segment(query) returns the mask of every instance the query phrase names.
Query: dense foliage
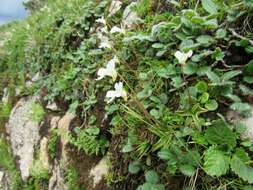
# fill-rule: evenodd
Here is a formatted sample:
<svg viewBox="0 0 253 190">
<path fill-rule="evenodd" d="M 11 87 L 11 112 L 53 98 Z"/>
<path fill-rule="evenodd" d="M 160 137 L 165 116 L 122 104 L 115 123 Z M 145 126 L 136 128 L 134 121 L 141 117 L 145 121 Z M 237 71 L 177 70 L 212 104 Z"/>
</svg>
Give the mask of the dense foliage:
<svg viewBox="0 0 253 190">
<path fill-rule="evenodd" d="M 111 158 L 111 176 L 107 178 L 111 189 L 118 189 L 126 182 L 130 189 L 146 190 L 179 189 L 241 189 L 246 190 L 253 189 L 252 142 L 248 139 L 242 139 L 241 135 L 245 130 L 245 126 L 238 121 L 232 123 L 225 115 L 232 109 L 242 117 L 250 116 L 253 91 L 253 44 L 252 25 L 253 2 L 249 0 L 191 0 L 187 1 L 165 0 L 156 1 L 150 0 L 141 0 L 131 6 L 131 11 L 135 11 L 139 17 L 134 26 L 127 27 L 122 24 L 124 10 L 132 1 L 124 0 L 118 10 L 113 14 L 110 10 L 111 0 L 67 0 L 64 4 L 61 0 L 49 1 L 45 6 L 22 22 L 9 26 L 9 30 L 3 30 L 1 33 L 9 36 L 9 40 L 5 42 L 0 53 L 0 78 L 13 96 L 19 90 L 19 95 L 40 94 L 43 98 L 41 104 L 49 101 L 57 103 L 63 110 L 76 113 L 82 124 L 74 129 L 70 142 L 85 154 L 102 155 L 107 153 Z M 35 104 L 34 109 L 40 111 L 34 119 L 39 120 L 45 113 L 39 104 Z M 51 156 L 55 157 L 53 151 L 58 137 L 54 137 L 50 151 Z M 30 85 L 26 83 L 39 73 L 40 78 Z M 118 164 L 129 171 L 119 169 Z"/>
</svg>

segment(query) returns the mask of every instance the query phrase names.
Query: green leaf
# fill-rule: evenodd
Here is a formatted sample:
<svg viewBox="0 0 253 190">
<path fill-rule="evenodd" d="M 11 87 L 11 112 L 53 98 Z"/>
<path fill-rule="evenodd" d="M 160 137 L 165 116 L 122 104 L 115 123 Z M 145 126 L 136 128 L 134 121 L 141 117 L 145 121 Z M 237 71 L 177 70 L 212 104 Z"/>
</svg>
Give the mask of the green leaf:
<svg viewBox="0 0 253 190">
<path fill-rule="evenodd" d="M 196 170 L 194 166 L 187 164 L 183 165 L 182 164 L 179 168 L 179 169 L 181 172 L 182 173 L 187 176 L 189 176 L 189 177 L 194 175 L 195 171 Z"/>
<path fill-rule="evenodd" d="M 230 71 L 225 73 L 222 77 L 222 81 L 224 82 L 229 80 L 238 75 L 242 73 L 242 72 L 238 70 L 239 71 Z"/>
<path fill-rule="evenodd" d="M 171 84 L 176 88 L 182 87 L 181 86 L 183 83 L 183 79 L 179 76 L 175 76 L 177 77 L 173 77 L 172 80 Z"/>
<path fill-rule="evenodd" d="M 253 61 L 252 59 L 249 63 L 244 66 L 244 71 L 246 74 L 253 75 Z"/>
<path fill-rule="evenodd" d="M 224 29 L 218 29 L 216 32 L 216 36 L 214 36 L 218 39 L 224 39 L 226 36 L 227 35 L 227 31 Z"/>
<path fill-rule="evenodd" d="M 159 119 L 160 117 L 159 111 L 155 109 L 151 109 L 153 110 L 150 110 L 150 113 L 154 118 Z"/>
<path fill-rule="evenodd" d="M 136 174 L 140 171 L 141 167 L 141 166 L 139 161 L 133 161 L 135 162 L 131 162 L 128 167 L 128 171 L 133 174 Z"/>
<path fill-rule="evenodd" d="M 218 23 L 217 19 L 211 19 L 209 20 L 204 22 L 203 25 L 206 26 L 207 29 L 216 29 L 218 27 Z"/>
<path fill-rule="evenodd" d="M 248 103 L 236 102 L 230 105 L 230 107 L 231 109 L 240 112 L 238 113 L 249 115 L 247 114 L 251 112 L 251 107 Z"/>
<path fill-rule="evenodd" d="M 236 134 L 229 128 L 228 128 L 227 124 L 222 121 L 215 121 L 213 125 L 207 128 L 205 132 L 205 137 L 208 142 L 209 143 L 213 145 L 223 145 L 227 146 L 230 150 L 234 148 L 236 145 Z"/>
<path fill-rule="evenodd" d="M 128 143 L 127 144 L 123 146 L 122 151 L 124 153 L 130 152 L 133 151 L 133 147 L 132 144 Z"/>
<path fill-rule="evenodd" d="M 205 103 L 209 103 L 205 105 L 205 106 L 209 107 L 207 109 L 211 111 L 210 108 L 213 108 L 214 110 L 215 106 L 217 110 L 218 104 L 216 106 L 214 102 L 213 105 L 210 105 L 210 102 L 206 102 L 209 100 L 209 94 L 206 92 L 204 92 L 199 98 L 200 103 L 204 104 Z"/>
<path fill-rule="evenodd" d="M 183 66 L 183 73 L 189 75 L 191 75 L 197 72 L 197 64 L 189 63 Z"/>
<path fill-rule="evenodd" d="M 245 181 L 250 182 L 248 183 L 253 183 L 253 168 L 248 165 L 239 157 L 238 156 L 237 154 L 234 154 L 231 160 L 231 163 L 230 161 L 232 171 Z"/>
<path fill-rule="evenodd" d="M 213 42 L 214 41 L 212 37 L 208 35 L 203 35 L 199 36 L 196 40 L 198 43 L 203 44 L 209 44 Z"/>
<path fill-rule="evenodd" d="M 208 88 L 208 84 L 207 86 L 206 82 L 202 81 L 199 81 L 195 86 L 197 89 L 199 93 L 207 92 Z"/>
<path fill-rule="evenodd" d="M 90 127 L 84 130 L 90 135 L 98 135 L 100 133 L 100 129 L 97 127 Z"/>
<path fill-rule="evenodd" d="M 250 88 L 244 85 L 240 84 L 239 87 L 243 94 L 244 95 L 246 95 L 253 96 L 253 90 Z"/>
<path fill-rule="evenodd" d="M 209 111 L 213 111 L 217 109 L 218 107 L 218 102 L 217 104 L 216 100 L 211 99 L 213 100 L 208 100 L 205 105 L 205 108 L 209 110 Z"/>
<path fill-rule="evenodd" d="M 145 180 L 150 183 L 155 184 L 159 182 L 159 177 L 157 173 L 153 170 L 150 170 L 146 172 L 145 175 Z"/>
<path fill-rule="evenodd" d="M 170 159 L 174 158 L 174 156 L 170 151 L 166 149 L 163 149 L 158 152 L 158 157 L 164 160 L 172 160 Z"/>
<path fill-rule="evenodd" d="M 218 13 L 217 12 L 219 8 L 212 0 L 201 0 L 203 8 L 209 13 L 212 14 Z"/>
<path fill-rule="evenodd" d="M 215 148 L 216 147 L 212 147 L 205 151 L 204 156 L 204 169 L 208 175 L 220 177 L 219 176 L 226 174 L 229 168 L 229 158 L 221 151 Z"/>
<path fill-rule="evenodd" d="M 217 74 L 210 70 L 209 72 L 208 70 L 206 74 L 207 76 L 211 81 L 211 82 L 215 84 L 219 84 L 221 82 L 219 76 Z"/>
<path fill-rule="evenodd" d="M 244 81 L 249 84 L 253 84 L 253 77 L 251 76 L 246 76 L 243 78 L 243 82 Z"/>
<path fill-rule="evenodd" d="M 138 186 L 137 190 L 165 190 L 164 186 L 161 184 L 154 184 L 146 182 L 147 183 L 142 184 L 144 185 Z"/>
</svg>

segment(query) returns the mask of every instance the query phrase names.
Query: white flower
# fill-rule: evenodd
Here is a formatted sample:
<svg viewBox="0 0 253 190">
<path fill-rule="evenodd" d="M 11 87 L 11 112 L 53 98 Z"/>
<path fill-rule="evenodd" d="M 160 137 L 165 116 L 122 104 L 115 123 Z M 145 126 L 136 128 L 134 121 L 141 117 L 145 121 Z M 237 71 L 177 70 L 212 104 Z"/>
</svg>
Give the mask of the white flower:
<svg viewBox="0 0 253 190">
<path fill-rule="evenodd" d="M 106 19 L 105 21 L 104 17 L 103 17 L 96 19 L 97 24 L 98 23 L 103 23 L 101 24 L 106 25 Z"/>
<path fill-rule="evenodd" d="M 99 76 L 96 80 L 100 80 L 104 78 L 105 76 L 109 76 L 113 78 L 114 82 L 116 80 L 117 76 L 117 72 L 115 68 L 115 64 L 119 62 L 119 60 L 115 55 L 114 58 L 110 60 L 107 64 L 106 68 L 100 68 L 97 73 L 98 77 Z"/>
<path fill-rule="evenodd" d="M 107 96 L 105 97 L 110 99 L 106 102 L 109 103 L 110 103 L 116 98 L 122 97 L 126 102 L 127 100 L 127 94 L 125 90 L 123 88 L 123 84 L 122 82 L 118 82 L 117 84 L 116 82 L 114 86 L 115 90 L 109 90 L 106 95 Z"/>
<path fill-rule="evenodd" d="M 116 26 L 113 26 L 110 31 L 110 33 L 113 33 L 111 34 L 116 33 L 123 33 L 124 35 L 125 31 L 125 30 Z"/>
<path fill-rule="evenodd" d="M 189 51 L 186 53 L 180 51 L 176 51 L 175 56 L 178 60 L 179 63 L 181 64 L 185 64 L 188 58 L 190 58 L 192 56 L 193 52 L 191 49 L 190 51 Z"/>
<path fill-rule="evenodd" d="M 110 42 L 108 37 L 100 33 L 98 33 L 98 38 L 99 38 L 101 42 L 100 43 L 99 48 L 112 48 L 111 42 Z"/>
</svg>

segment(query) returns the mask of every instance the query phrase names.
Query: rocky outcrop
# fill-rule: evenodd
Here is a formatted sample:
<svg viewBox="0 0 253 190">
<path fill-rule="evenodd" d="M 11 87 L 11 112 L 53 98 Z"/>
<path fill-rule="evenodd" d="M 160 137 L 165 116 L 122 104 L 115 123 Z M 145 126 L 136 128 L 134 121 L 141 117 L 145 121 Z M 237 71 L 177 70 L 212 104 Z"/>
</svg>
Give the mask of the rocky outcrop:
<svg viewBox="0 0 253 190">
<path fill-rule="evenodd" d="M 93 180 L 93 186 L 94 188 L 100 183 L 104 176 L 108 173 L 109 170 L 108 159 L 106 155 L 95 167 L 91 169 L 90 174 L 90 176 Z"/>
<path fill-rule="evenodd" d="M 11 181 L 10 177 L 7 172 L 1 171 L 0 172 L 0 190 L 11 190 Z"/>
<path fill-rule="evenodd" d="M 39 133 L 40 127 L 39 122 L 32 121 L 29 114 L 32 108 L 32 104 L 36 99 L 36 97 L 29 97 L 25 98 L 22 98 L 16 105 L 11 112 L 9 121 L 7 125 L 6 124 L 6 129 L 9 135 L 11 144 L 11 148 L 14 156 L 18 158 L 18 163 L 21 174 L 22 179 L 26 181 L 29 176 L 29 170 L 31 167 L 33 162 L 34 156 L 35 147 L 39 142 L 40 137 Z"/>
<path fill-rule="evenodd" d="M 52 175 L 49 181 L 49 188 L 47 189 L 52 190 L 68 190 L 64 182 L 64 178 L 63 173 L 59 164 L 60 163 L 55 163 L 55 164 L 52 171 Z"/>
</svg>

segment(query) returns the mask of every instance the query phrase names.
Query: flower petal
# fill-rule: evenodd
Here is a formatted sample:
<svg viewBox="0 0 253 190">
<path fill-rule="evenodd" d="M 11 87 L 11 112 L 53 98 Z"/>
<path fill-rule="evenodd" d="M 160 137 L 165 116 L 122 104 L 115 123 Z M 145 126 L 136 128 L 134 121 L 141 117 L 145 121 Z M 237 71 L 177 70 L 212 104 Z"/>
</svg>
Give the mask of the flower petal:
<svg viewBox="0 0 253 190">
<path fill-rule="evenodd" d="M 100 68 L 97 73 L 98 77 L 99 76 L 96 80 L 100 80 L 106 76 L 107 74 L 107 70 L 104 68 Z"/>
<path fill-rule="evenodd" d="M 113 33 L 111 34 L 116 33 L 124 33 L 124 30 L 116 26 L 113 26 L 111 30 L 110 29 L 110 33 Z"/>
</svg>

